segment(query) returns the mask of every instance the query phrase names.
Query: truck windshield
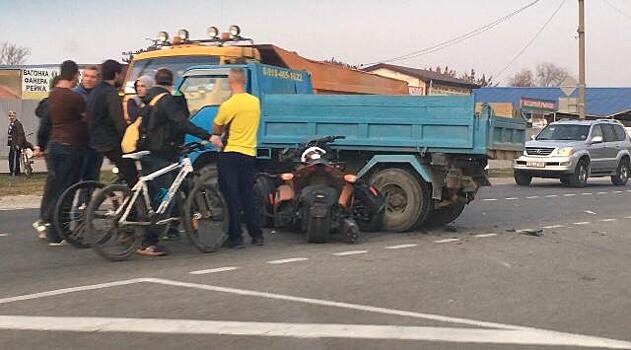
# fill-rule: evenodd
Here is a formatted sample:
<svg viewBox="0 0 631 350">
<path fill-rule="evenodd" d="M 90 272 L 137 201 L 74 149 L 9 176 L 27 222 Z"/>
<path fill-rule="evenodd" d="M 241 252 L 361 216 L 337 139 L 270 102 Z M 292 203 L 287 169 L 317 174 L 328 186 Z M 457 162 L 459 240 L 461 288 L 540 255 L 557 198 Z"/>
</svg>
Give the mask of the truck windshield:
<svg viewBox="0 0 631 350">
<path fill-rule="evenodd" d="M 170 69 L 174 75 L 174 81 L 177 81 L 187 69 L 195 65 L 212 64 L 219 64 L 219 56 L 173 56 L 171 57 L 161 57 L 144 59 L 136 61 L 132 64 L 130 73 L 125 84 L 125 94 L 135 94 L 134 83 L 140 76 L 145 75 L 153 77 L 158 69 L 163 68 Z"/>
<path fill-rule="evenodd" d="M 231 96 L 231 92 L 227 74 L 223 75 L 199 76 L 190 76 L 185 78 L 179 88 L 179 92 L 185 96 L 188 104 L 190 114 L 193 115 L 202 108 L 206 106 L 217 106 L 221 104 Z"/>
<path fill-rule="evenodd" d="M 589 134 L 590 127 L 586 125 L 558 124 L 551 124 L 541 131 L 536 138 L 536 140 L 572 140 L 579 141 L 586 140 Z"/>
</svg>

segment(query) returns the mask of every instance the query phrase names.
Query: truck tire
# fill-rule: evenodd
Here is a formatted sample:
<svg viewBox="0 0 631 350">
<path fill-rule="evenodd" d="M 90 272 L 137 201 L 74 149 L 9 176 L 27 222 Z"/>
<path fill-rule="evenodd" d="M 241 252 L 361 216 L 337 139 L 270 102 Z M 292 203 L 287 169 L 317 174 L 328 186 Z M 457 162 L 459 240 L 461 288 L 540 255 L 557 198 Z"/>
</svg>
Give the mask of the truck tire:
<svg viewBox="0 0 631 350">
<path fill-rule="evenodd" d="M 466 204 L 464 203 L 457 203 L 453 205 L 448 207 L 437 209 L 432 210 L 427 219 L 425 223 L 425 226 L 433 227 L 438 226 L 442 226 L 450 223 L 457 219 L 461 215 L 465 208 Z"/>
<path fill-rule="evenodd" d="M 515 170 L 514 174 L 514 178 L 517 185 L 522 186 L 530 186 L 532 180 L 532 176 L 520 171 Z"/>
<path fill-rule="evenodd" d="M 589 175 L 589 162 L 584 158 L 579 160 L 575 172 L 569 176 L 569 185 L 572 187 L 576 187 L 580 188 L 585 187 Z"/>
<path fill-rule="evenodd" d="M 371 177 L 370 182 L 385 198 L 386 206 L 383 227 L 385 231 L 404 232 L 413 229 L 419 223 L 423 223 L 430 211 L 432 203 L 431 194 L 431 185 L 416 176 L 407 170 L 398 168 L 387 168 L 377 172 Z"/>
<path fill-rule="evenodd" d="M 611 181 L 613 185 L 620 186 L 624 186 L 627 184 L 629 176 L 629 158 L 624 157 L 619 163 L 614 176 L 611 176 Z"/>
<path fill-rule="evenodd" d="M 272 203 L 270 203 L 270 196 L 274 196 L 276 188 L 274 182 L 268 177 L 264 175 L 257 175 L 255 181 L 254 187 L 255 199 L 257 203 L 256 208 L 258 212 L 259 222 L 260 226 L 264 228 L 270 228 L 274 226 L 273 213 L 274 209 Z"/>
</svg>

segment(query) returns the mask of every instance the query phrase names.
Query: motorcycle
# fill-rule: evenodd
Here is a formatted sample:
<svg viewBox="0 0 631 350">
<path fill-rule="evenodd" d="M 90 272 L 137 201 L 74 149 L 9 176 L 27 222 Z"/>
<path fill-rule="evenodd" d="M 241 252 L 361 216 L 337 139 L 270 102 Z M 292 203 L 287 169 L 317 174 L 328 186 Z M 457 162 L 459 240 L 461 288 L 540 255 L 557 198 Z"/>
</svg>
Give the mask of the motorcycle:
<svg viewBox="0 0 631 350">
<path fill-rule="evenodd" d="M 323 243 L 329 241 L 332 232 L 341 233 L 351 244 L 358 240 L 360 231 L 375 231 L 381 228 L 385 207 L 383 198 L 374 187 L 369 186 L 352 174 L 345 173 L 343 164 L 334 161 L 329 145 L 344 136 L 330 136 L 312 140 L 300 145 L 296 149 L 283 151 L 280 157 L 281 162 L 290 162 L 295 164 L 293 171 L 278 175 L 260 174 L 257 178 L 255 189 L 260 201 L 261 219 L 265 225 L 279 227 L 294 227 L 305 233 L 308 241 L 312 243 Z"/>
</svg>

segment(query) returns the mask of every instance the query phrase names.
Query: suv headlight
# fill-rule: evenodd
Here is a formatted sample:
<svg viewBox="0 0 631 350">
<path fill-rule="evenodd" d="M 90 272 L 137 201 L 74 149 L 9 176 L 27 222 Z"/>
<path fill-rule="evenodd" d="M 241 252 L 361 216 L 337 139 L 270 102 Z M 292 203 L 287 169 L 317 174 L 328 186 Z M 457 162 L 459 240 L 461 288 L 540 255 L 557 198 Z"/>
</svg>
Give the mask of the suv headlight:
<svg viewBox="0 0 631 350">
<path fill-rule="evenodd" d="M 564 147 L 560 148 L 557 148 L 553 151 L 551 155 L 554 156 L 565 157 L 569 157 L 574 154 L 575 150 L 571 147 Z"/>
</svg>

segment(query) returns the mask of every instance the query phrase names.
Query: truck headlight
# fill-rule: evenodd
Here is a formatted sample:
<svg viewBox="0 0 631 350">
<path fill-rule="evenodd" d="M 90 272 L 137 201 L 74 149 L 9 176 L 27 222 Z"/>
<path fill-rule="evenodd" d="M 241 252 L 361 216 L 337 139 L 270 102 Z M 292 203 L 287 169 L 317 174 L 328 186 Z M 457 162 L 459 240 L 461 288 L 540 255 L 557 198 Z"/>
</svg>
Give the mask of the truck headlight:
<svg viewBox="0 0 631 350">
<path fill-rule="evenodd" d="M 207 33 L 210 38 L 213 39 L 217 38 L 219 35 L 219 31 L 216 27 L 212 26 L 207 29 Z"/>
<path fill-rule="evenodd" d="M 240 35 L 241 31 L 239 26 L 235 25 L 231 25 L 229 28 L 229 31 L 228 31 L 232 38 L 233 37 L 237 37 Z"/>
<path fill-rule="evenodd" d="M 574 149 L 571 147 L 564 147 L 560 148 L 556 148 L 553 152 L 552 155 L 555 156 L 564 157 L 568 157 L 574 154 Z"/>
<path fill-rule="evenodd" d="M 157 41 L 161 43 L 165 43 L 168 41 L 169 37 L 168 33 L 164 31 L 160 31 L 157 36 Z"/>
</svg>

